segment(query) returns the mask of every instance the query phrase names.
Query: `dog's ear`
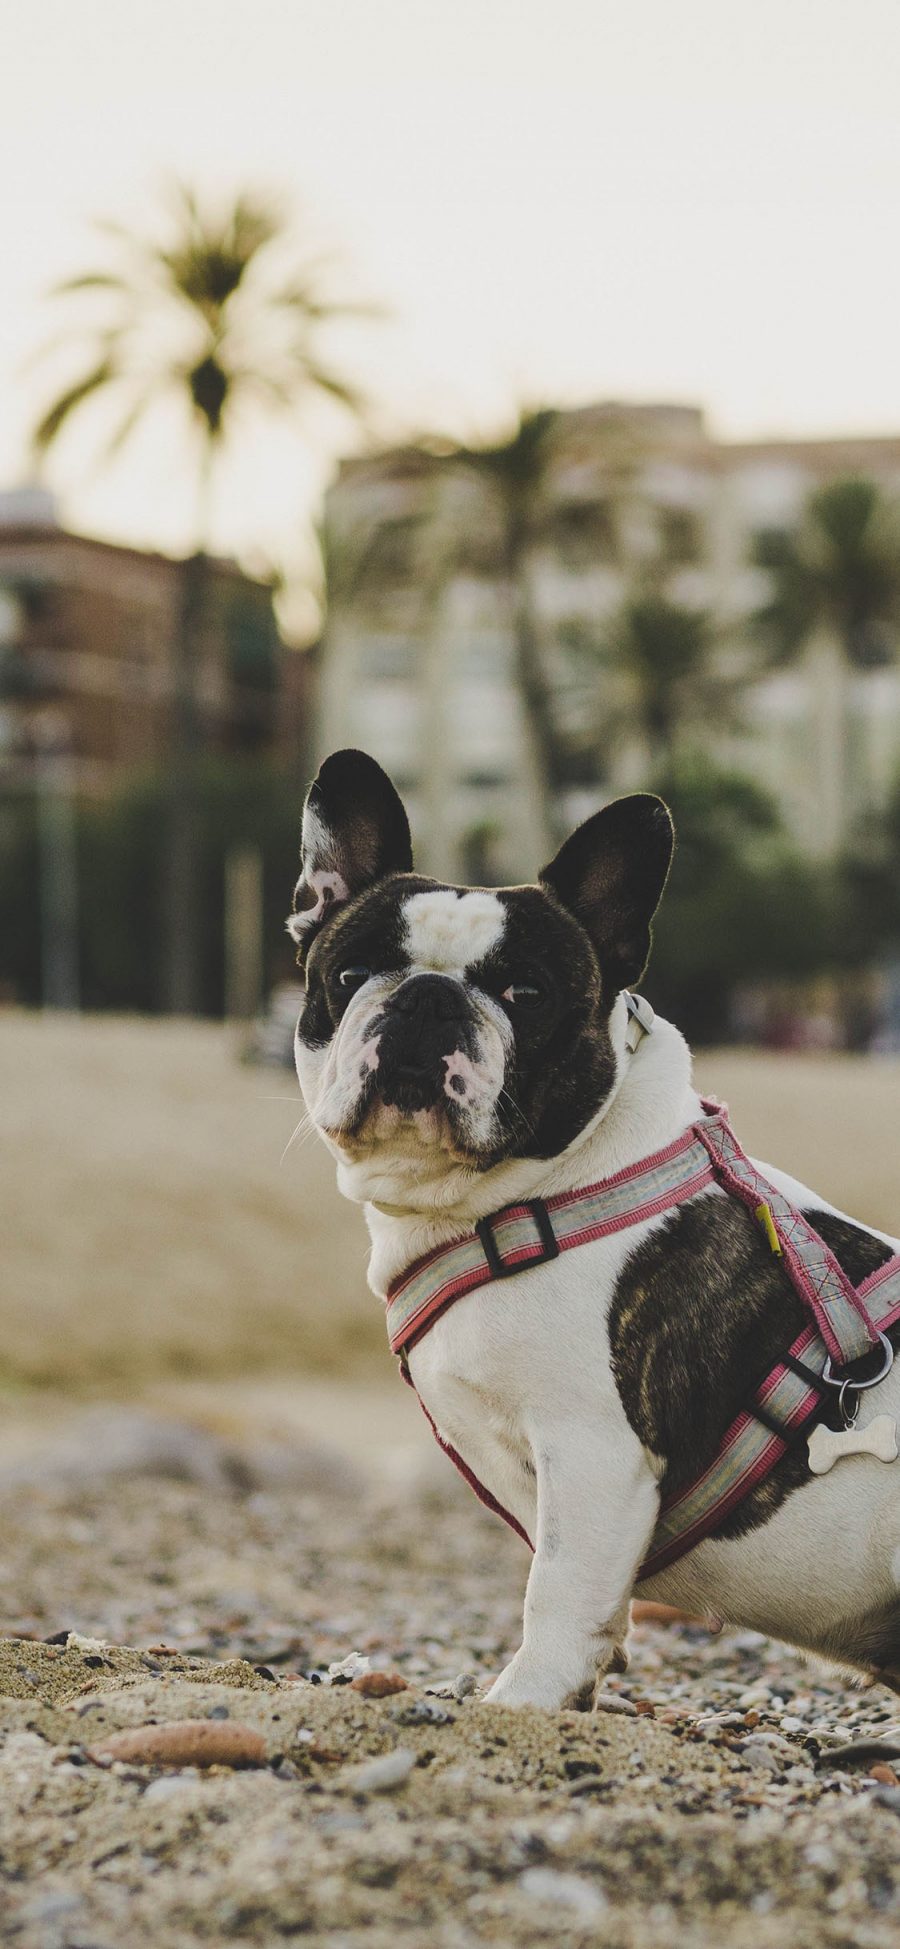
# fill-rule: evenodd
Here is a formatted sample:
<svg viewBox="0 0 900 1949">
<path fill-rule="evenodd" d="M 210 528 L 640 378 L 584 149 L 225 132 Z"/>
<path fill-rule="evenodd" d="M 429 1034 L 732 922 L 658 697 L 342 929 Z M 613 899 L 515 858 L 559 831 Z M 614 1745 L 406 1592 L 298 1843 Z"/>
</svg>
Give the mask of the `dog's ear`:
<svg viewBox="0 0 900 1949">
<path fill-rule="evenodd" d="M 412 849 L 407 815 L 393 784 L 375 760 L 359 750 L 345 749 L 331 755 L 322 765 L 308 793 L 302 818 L 301 871 L 294 893 L 294 911 L 287 922 L 288 932 L 304 948 L 326 917 L 390 872 L 412 870 Z"/>
<path fill-rule="evenodd" d="M 636 794 L 613 802 L 579 826 L 539 877 L 584 927 L 596 950 L 604 977 L 616 992 L 638 983 L 647 963 L 651 941 L 650 924 L 666 883 L 674 845 L 674 826 L 667 805 L 653 794 Z"/>
</svg>

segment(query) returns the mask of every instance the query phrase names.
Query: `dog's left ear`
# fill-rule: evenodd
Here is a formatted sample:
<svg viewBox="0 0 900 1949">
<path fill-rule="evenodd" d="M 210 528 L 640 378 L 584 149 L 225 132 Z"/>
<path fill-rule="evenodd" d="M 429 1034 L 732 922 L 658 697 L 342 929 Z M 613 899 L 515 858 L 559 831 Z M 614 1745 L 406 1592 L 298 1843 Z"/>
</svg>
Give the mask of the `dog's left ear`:
<svg viewBox="0 0 900 1949">
<path fill-rule="evenodd" d="M 580 825 L 538 877 L 585 928 L 597 952 L 603 975 L 615 992 L 637 984 L 646 967 L 651 945 L 650 924 L 666 883 L 674 846 L 674 826 L 667 805 L 653 794 L 636 794 L 613 802 Z"/>
<path fill-rule="evenodd" d="M 304 948 L 323 922 L 355 896 L 390 872 L 412 870 L 412 848 L 407 816 L 395 787 L 377 762 L 364 752 L 345 748 L 326 758 L 308 792 L 303 814 L 301 852 L 301 873 L 294 892 L 294 911 L 286 924 L 291 937 Z"/>
</svg>

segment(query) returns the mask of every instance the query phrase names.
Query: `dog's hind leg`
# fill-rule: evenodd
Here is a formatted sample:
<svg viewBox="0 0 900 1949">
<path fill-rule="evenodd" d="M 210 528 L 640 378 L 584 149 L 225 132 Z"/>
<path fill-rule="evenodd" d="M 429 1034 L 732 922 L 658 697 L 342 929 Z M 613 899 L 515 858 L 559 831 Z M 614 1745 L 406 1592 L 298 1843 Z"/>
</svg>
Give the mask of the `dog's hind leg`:
<svg viewBox="0 0 900 1949">
<path fill-rule="evenodd" d="M 826 1655 L 864 1672 L 869 1679 L 900 1695 L 900 1597 L 866 1614 L 843 1624 L 832 1642 L 823 1648 Z"/>
</svg>

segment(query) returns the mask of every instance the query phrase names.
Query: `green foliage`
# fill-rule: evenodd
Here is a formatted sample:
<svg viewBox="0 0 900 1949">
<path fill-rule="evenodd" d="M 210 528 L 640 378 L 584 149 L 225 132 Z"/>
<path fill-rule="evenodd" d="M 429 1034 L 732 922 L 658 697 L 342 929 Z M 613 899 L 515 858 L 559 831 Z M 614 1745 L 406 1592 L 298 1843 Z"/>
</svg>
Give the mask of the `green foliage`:
<svg viewBox="0 0 900 1949">
<path fill-rule="evenodd" d="M 4 1000 L 37 1000 L 40 986 L 40 926 L 38 880 L 38 851 L 36 806 L 33 798 L 6 794 L 0 799 L 0 997 Z"/>
<path fill-rule="evenodd" d="M 891 626 L 896 624 L 900 593 L 900 555 L 895 511 L 876 484 L 868 479 L 850 477 L 833 481 L 811 496 L 797 531 L 766 529 L 757 536 L 754 554 L 756 564 L 772 573 L 772 599 L 758 612 L 756 623 L 775 660 L 790 660 L 815 629 L 823 626 L 837 634 L 849 664 L 863 669 L 892 659 Z"/>
<path fill-rule="evenodd" d="M 877 822 L 869 818 L 840 863 L 838 874 L 842 913 L 839 943 L 851 951 L 858 940 L 866 942 L 870 959 L 887 953 L 895 957 L 900 945 L 900 783 L 899 779 L 883 819 Z"/>
<path fill-rule="evenodd" d="M 79 953 L 83 1002 L 86 1007 L 153 1012 L 161 1007 L 164 988 L 162 911 L 168 812 L 167 780 L 156 773 L 132 780 L 107 801 L 82 804 L 78 814 L 79 903 Z M 229 849 L 241 843 L 258 845 L 263 856 L 265 917 L 264 948 L 267 983 L 291 974 L 294 955 L 283 926 L 290 904 L 293 864 L 297 856 L 302 785 L 264 761 L 206 761 L 196 776 L 193 811 L 197 843 L 201 949 L 200 1002 L 203 1013 L 220 1014 L 224 995 L 224 866 Z M 39 861 L 33 801 L 20 799 L 0 805 L 0 990 L 30 1004 L 40 1001 Z"/>
<path fill-rule="evenodd" d="M 674 813 L 677 836 L 675 861 L 654 932 L 654 946 L 646 986 L 649 998 L 697 1044 L 721 1039 L 727 1032 L 731 991 L 739 982 L 812 975 L 835 960 L 836 890 L 830 877 L 792 853 L 771 800 L 746 778 L 695 763 L 656 785 Z"/>
<path fill-rule="evenodd" d="M 669 760 L 678 729 L 709 678 L 712 628 L 708 614 L 676 604 L 652 591 L 627 602 L 615 630 L 615 648 L 633 683 L 633 712 L 654 749 L 664 752 Z"/>
</svg>

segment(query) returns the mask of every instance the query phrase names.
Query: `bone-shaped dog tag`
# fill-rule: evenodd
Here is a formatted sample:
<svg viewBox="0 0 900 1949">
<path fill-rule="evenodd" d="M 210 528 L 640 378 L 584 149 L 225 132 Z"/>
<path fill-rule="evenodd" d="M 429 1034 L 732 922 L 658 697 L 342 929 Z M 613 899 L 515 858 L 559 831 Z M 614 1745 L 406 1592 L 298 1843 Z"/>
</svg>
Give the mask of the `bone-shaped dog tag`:
<svg viewBox="0 0 900 1949">
<path fill-rule="evenodd" d="M 875 1417 L 863 1430 L 853 1426 L 834 1432 L 819 1422 L 808 1440 L 809 1468 L 814 1475 L 826 1474 L 837 1461 L 850 1454 L 869 1454 L 886 1463 L 893 1462 L 898 1456 L 897 1424 L 893 1417 L 882 1415 Z"/>
</svg>

